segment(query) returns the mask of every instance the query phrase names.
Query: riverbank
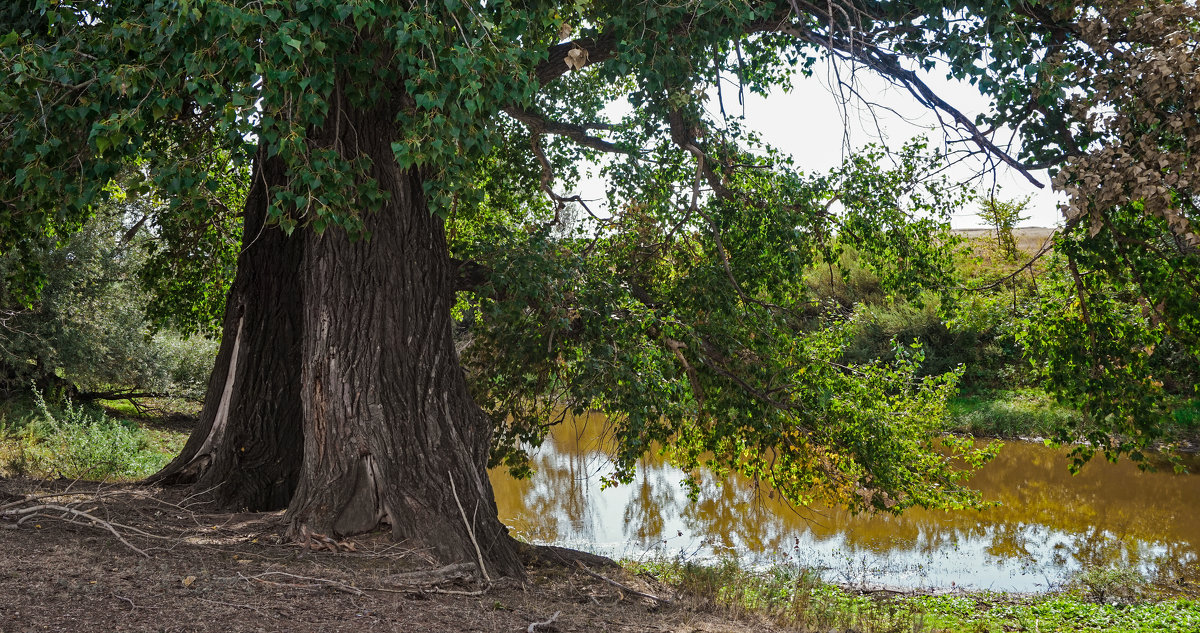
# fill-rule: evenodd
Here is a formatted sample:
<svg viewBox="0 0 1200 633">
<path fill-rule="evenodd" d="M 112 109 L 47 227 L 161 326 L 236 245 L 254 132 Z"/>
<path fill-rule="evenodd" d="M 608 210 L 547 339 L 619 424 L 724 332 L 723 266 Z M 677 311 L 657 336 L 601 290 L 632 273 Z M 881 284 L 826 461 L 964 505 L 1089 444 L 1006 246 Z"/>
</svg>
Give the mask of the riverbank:
<svg viewBox="0 0 1200 633">
<path fill-rule="evenodd" d="M 973 632 L 980 633 L 1023 631 L 1078 633 L 1105 632 L 1200 631 L 1200 591 L 1191 583 L 1155 586 L 1132 570 L 1094 569 L 1079 574 L 1071 583 L 1051 593 L 1023 594 L 954 591 L 920 592 L 842 587 L 826 583 L 806 571 L 781 566 L 765 571 L 748 571 L 729 561 L 707 566 L 669 561 L 625 562 L 628 571 L 670 588 L 673 593 L 696 609 L 739 621 L 756 622 L 791 630 L 880 632 L 887 631 Z"/>
<path fill-rule="evenodd" d="M 1169 594 L 1119 576 L 1094 576 L 1090 582 L 1060 592 L 1034 596 L 982 593 L 915 595 L 883 591 L 861 592 L 826 584 L 811 575 L 783 568 L 751 573 L 729 563 L 709 567 L 674 563 L 625 564 L 624 568 L 554 564 L 531 560 L 524 579 L 480 585 L 471 565 L 439 569 L 425 552 L 394 543 L 384 534 L 367 534 L 318 551 L 283 542 L 278 513 L 231 513 L 214 511 L 203 495 L 126 484 L 0 479 L 0 530 L 5 548 L 0 568 L 0 632 L 33 630 L 214 632 L 285 631 L 621 631 L 694 632 L 806 631 L 999 633 L 1003 631 L 1129 632 L 1200 630 L 1200 607 L 1191 584 L 1181 585 Z"/>
<path fill-rule="evenodd" d="M 729 631 L 733 633 L 766 630 L 758 624 L 733 620 L 672 601 L 667 604 L 637 596 L 630 590 L 639 586 L 647 595 L 660 589 L 618 568 L 592 567 L 587 571 L 622 585 L 616 586 L 577 567 L 530 562 L 524 579 L 503 579 L 481 585 L 471 564 L 439 569 L 427 552 L 390 541 L 390 534 L 365 534 L 317 551 L 283 542 L 279 513 L 231 513 L 215 511 L 203 496 L 177 490 L 91 482 L 42 482 L 0 478 L 0 597 L 0 631 L 134 631 L 239 633 L 278 631 L 305 633 L 384 631 L 540 632 L 629 631 Z"/>
<path fill-rule="evenodd" d="M 1084 422 L 1081 412 L 1056 402 L 1049 394 L 1035 389 L 994 390 L 960 394 L 948 402 L 952 421 L 948 432 L 980 438 L 1039 441 L 1054 436 L 1056 429 L 1065 426 L 1079 426 Z M 1163 426 L 1164 435 L 1157 444 L 1160 448 L 1170 443 L 1181 452 L 1193 453 L 1200 451 L 1200 401 L 1180 398 L 1171 420 Z"/>
</svg>

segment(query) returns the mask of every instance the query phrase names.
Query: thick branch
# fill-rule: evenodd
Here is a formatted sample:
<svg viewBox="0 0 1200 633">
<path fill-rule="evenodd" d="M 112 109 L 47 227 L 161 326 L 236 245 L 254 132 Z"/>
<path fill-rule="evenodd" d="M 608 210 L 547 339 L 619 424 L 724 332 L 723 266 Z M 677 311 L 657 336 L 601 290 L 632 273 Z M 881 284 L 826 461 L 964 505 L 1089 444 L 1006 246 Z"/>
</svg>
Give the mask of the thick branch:
<svg viewBox="0 0 1200 633">
<path fill-rule="evenodd" d="M 597 125 L 587 126 L 548 120 L 521 108 L 513 106 L 504 109 L 505 112 L 525 125 L 532 134 L 550 134 L 568 137 L 580 145 L 605 152 L 614 153 L 629 153 L 612 143 L 588 133 L 588 129 L 603 127 Z"/>
<path fill-rule="evenodd" d="M 543 85 L 558 78 L 567 72 L 570 68 L 564 60 L 572 49 L 579 48 L 587 51 L 587 64 L 593 64 L 602 62 L 612 57 L 616 51 L 617 39 L 614 33 L 605 33 L 595 38 L 581 38 L 550 47 L 547 60 L 538 65 L 535 71 L 535 75 L 539 83 Z"/>
</svg>

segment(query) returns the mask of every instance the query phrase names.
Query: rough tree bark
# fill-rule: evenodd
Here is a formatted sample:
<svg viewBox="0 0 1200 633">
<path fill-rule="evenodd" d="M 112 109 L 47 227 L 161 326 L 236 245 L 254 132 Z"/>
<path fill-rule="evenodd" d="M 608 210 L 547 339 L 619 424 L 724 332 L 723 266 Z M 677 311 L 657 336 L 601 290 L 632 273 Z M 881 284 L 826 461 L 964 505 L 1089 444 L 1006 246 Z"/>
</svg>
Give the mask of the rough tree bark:
<svg viewBox="0 0 1200 633">
<path fill-rule="evenodd" d="M 300 392 L 300 354 L 302 291 L 298 276 L 304 240 L 290 238 L 275 227 L 265 225 L 269 183 L 281 181 L 284 172 L 276 160 L 258 160 L 245 208 L 242 253 L 227 303 L 221 343 L 197 425 L 179 456 L 147 481 L 151 483 L 192 484 L 201 489 L 213 488 L 218 500 L 235 509 L 274 510 L 287 507 L 299 479 L 303 447 Z"/>
<path fill-rule="evenodd" d="M 521 575 L 515 544 L 500 521 L 486 470 L 492 425 L 471 398 L 453 343 L 451 310 L 454 300 L 454 267 L 449 257 L 443 221 L 427 209 L 420 172 L 398 168 L 388 140 L 395 138 L 393 110 L 386 107 L 367 112 L 342 103 L 344 146 L 366 154 L 373 162 L 372 176 L 389 196 L 384 208 L 364 218 L 370 239 L 351 240 L 342 230 L 306 231 L 302 273 L 303 295 L 302 394 L 305 443 L 303 475 L 288 511 L 293 534 L 309 531 L 343 535 L 365 532 L 386 522 L 395 538 L 434 548 L 444 561 L 476 561 L 476 543 L 491 575 Z"/>
<path fill-rule="evenodd" d="M 395 102 L 367 112 L 342 101 L 333 116 L 338 122 L 312 132 L 313 142 L 372 159 L 372 176 L 389 196 L 384 208 L 363 217 L 369 238 L 352 240 L 337 226 L 320 234 L 305 228 L 288 238 L 272 227 L 252 226 L 252 219 L 265 217 L 268 187 L 287 183 L 280 169 L 262 169 L 247 203 L 245 247 L 227 312 L 224 336 L 199 424 L 182 455 L 152 481 L 219 486 L 224 499 L 256 510 L 287 506 L 288 533 L 300 539 L 311 533 L 345 537 L 387 526 L 395 538 L 432 548 L 444 562 L 483 560 L 490 576 L 523 574 L 516 544 L 500 521 L 486 470 L 492 425 L 471 398 L 451 337 L 455 268 L 448 255 L 443 221 L 427 209 L 419 170 L 400 170 L 391 152 Z"/>
</svg>

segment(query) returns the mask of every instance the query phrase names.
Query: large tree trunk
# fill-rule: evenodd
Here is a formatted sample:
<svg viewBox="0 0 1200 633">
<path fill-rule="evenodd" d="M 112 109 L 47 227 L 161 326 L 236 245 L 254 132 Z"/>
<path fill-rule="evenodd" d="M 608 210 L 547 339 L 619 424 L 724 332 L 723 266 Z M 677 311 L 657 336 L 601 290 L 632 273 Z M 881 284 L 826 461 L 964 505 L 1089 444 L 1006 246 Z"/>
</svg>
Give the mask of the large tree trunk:
<svg viewBox="0 0 1200 633">
<path fill-rule="evenodd" d="M 311 132 L 313 142 L 367 155 L 373 163 L 372 176 L 389 196 L 384 208 L 363 217 L 369 238 L 352 240 L 336 226 L 320 234 L 306 228 L 289 238 L 273 227 L 263 227 L 269 186 L 286 184 L 286 175 L 268 160 L 247 203 L 245 246 L 227 311 L 224 335 L 199 425 L 180 456 L 152 480 L 219 487 L 223 499 L 254 510 L 288 506 L 289 533 L 298 538 L 313 533 L 345 537 L 387 526 L 395 538 L 431 548 L 446 562 L 483 560 L 490 576 L 523 574 L 516 543 L 499 520 L 486 467 L 492 425 L 471 399 L 452 339 L 453 274 L 441 219 L 428 211 L 419 171 L 399 169 L 392 154 L 394 106 L 367 113 L 342 102 L 340 125 Z"/>
<path fill-rule="evenodd" d="M 303 239 L 289 237 L 275 227 L 264 225 L 268 202 L 267 183 L 279 182 L 284 176 L 278 160 L 263 159 L 261 152 L 245 207 L 243 230 L 243 249 L 227 303 L 222 340 L 197 426 L 179 456 L 149 479 L 149 483 L 192 484 L 201 489 L 213 488 L 218 500 L 235 509 L 274 510 L 287 506 L 297 485 L 303 454 L 300 389 L 300 356 L 302 297 L 299 277 Z"/>
<path fill-rule="evenodd" d="M 499 519 L 486 469 L 491 429 L 489 421 L 471 399 L 452 339 L 453 267 L 449 258 L 442 220 L 427 209 L 419 171 L 398 168 L 388 141 L 393 137 L 391 111 L 363 112 L 347 107 L 345 115 L 356 135 L 345 144 L 367 154 L 374 164 L 372 175 L 389 198 L 383 209 L 363 217 L 370 237 L 351 241 L 343 231 L 307 232 L 302 276 L 303 296 L 302 394 L 305 443 L 303 475 L 288 511 L 293 535 L 307 531 L 345 535 L 366 532 L 386 522 L 395 538 L 433 548 L 444 561 L 474 561 L 481 554 L 491 575 L 522 574 L 514 543 Z"/>
</svg>

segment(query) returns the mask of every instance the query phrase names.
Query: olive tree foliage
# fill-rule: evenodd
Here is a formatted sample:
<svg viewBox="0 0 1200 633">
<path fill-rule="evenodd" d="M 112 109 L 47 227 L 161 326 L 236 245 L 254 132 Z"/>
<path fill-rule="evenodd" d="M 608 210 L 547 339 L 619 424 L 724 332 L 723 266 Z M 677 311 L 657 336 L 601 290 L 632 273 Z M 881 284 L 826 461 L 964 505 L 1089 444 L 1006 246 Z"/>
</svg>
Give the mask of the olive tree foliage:
<svg viewBox="0 0 1200 633">
<path fill-rule="evenodd" d="M 28 394 L 32 384 L 43 390 L 67 390 L 74 398 L 109 398 L 162 396 L 200 398 L 215 351 L 215 342 L 199 336 L 184 338 L 174 331 L 156 329 L 145 313 L 151 297 L 143 287 L 147 248 L 155 241 L 145 229 L 146 212 L 136 203 L 115 200 L 101 207 L 80 229 L 60 241 L 47 237 L 20 256 L 11 252 L 0 256 L 0 271 L 6 274 L 34 263 L 41 269 L 45 282 L 35 301 L 23 306 L 5 283 L 0 283 L 0 391 L 6 394 Z"/>
<path fill-rule="evenodd" d="M 845 324 L 814 314 L 800 272 L 815 261 L 836 261 L 837 243 L 853 246 L 895 294 L 945 284 L 947 257 L 936 220 L 957 202 L 920 149 L 856 159 L 829 175 L 807 174 L 744 127 L 733 95 L 789 86 L 793 75 L 837 57 L 882 74 L 940 114 L 949 131 L 991 162 L 1020 170 L 1049 166 L 1073 200 L 1069 236 L 1089 217 L 1092 235 L 1079 238 L 1080 301 L 1060 317 L 1091 333 L 1100 323 L 1087 315 L 1090 278 L 1166 271 L 1153 250 L 1104 233 L 1104 227 L 1161 224 L 1186 245 L 1195 213 L 1189 152 L 1196 138 L 1193 102 L 1197 10 L 1193 2 L 1105 3 L 1000 0 L 928 1 L 537 0 L 393 2 L 374 1 L 86 0 L 70 3 L 23 0 L 14 4 L 0 30 L 0 239 L 4 252 L 27 253 L 43 238 L 75 232 L 130 163 L 141 165 L 146 182 L 131 186 L 168 201 L 157 213 L 168 224 L 212 230 L 230 215 L 219 197 L 221 165 L 273 160 L 287 176 L 269 190 L 269 231 L 344 231 L 357 241 L 371 239 L 364 220 L 388 201 L 341 108 L 387 113 L 394 167 L 419 177 L 429 211 L 442 217 L 459 273 L 460 313 L 472 315 L 473 338 L 462 359 L 474 378 L 473 395 L 496 425 L 493 461 L 524 470 L 523 447 L 540 442 L 560 406 L 608 412 L 616 445 L 617 480 L 630 477 L 639 454 L 669 444 L 684 465 L 739 470 L 801 502 L 818 497 L 881 510 L 974 503 L 956 463 L 978 464 L 988 452 L 935 439 L 955 375 L 918 378 L 919 350 L 902 346 L 891 363 L 841 364 Z M 583 161 L 604 156 L 610 187 L 606 214 L 584 207 L 586 233 L 566 238 L 556 229 L 573 183 Z M 975 120 L 930 91 L 915 70 L 936 68 L 938 62 L 991 98 L 995 109 Z M 1181 309 L 1192 284 L 1136 284 L 1166 326 L 1194 332 L 1194 316 Z M 1104 337 L 1086 334 L 1045 348 L 1054 359 L 1074 354 L 1102 369 L 1111 363 L 1106 349 L 1061 347 Z M 32 297 L 47 274 L 33 265 L 11 271 L 12 283 Z M 1178 269 L 1194 284 L 1195 254 L 1181 251 Z M 1005 126 L 1021 140 L 1018 151 L 996 139 Z M 1107 151 L 1129 159 L 1130 169 L 1111 171 Z M 1162 81 L 1134 81 L 1129 73 L 1153 68 Z M 1096 402 L 1122 396 L 1097 382 Z M 605 107 L 620 99 L 632 107 L 616 118 Z"/>
</svg>

